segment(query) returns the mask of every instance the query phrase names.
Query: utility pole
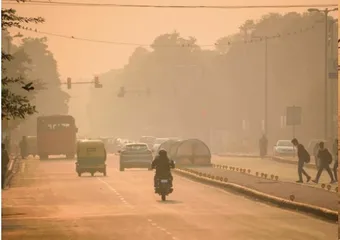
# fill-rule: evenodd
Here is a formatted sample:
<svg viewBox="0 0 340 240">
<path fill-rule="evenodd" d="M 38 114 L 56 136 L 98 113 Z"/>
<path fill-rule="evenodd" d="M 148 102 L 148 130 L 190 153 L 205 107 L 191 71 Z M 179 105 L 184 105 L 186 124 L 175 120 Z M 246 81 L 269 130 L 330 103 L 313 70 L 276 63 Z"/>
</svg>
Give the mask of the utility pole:
<svg viewBox="0 0 340 240">
<path fill-rule="evenodd" d="M 307 10 L 310 12 L 315 12 L 324 13 L 325 24 L 324 49 L 324 141 L 328 140 L 328 16 L 330 12 L 337 11 L 338 9 L 339 8 L 329 9 L 327 8 L 323 10 L 320 10 L 315 8 L 311 8 Z"/>
<path fill-rule="evenodd" d="M 264 133 L 268 138 L 268 39 L 266 36 L 264 39 L 265 48 L 264 65 Z"/>
</svg>

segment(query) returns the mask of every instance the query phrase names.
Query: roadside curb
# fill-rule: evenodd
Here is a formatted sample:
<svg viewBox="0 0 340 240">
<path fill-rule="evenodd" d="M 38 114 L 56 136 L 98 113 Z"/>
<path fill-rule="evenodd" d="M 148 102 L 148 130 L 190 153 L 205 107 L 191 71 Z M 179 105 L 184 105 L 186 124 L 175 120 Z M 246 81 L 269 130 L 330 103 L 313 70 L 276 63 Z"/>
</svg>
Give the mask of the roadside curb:
<svg viewBox="0 0 340 240">
<path fill-rule="evenodd" d="M 270 203 L 279 207 L 302 212 L 313 215 L 322 219 L 334 222 L 338 222 L 338 212 L 332 210 L 298 202 L 296 202 L 278 197 L 271 195 L 239 185 L 233 183 L 229 183 L 227 178 L 218 177 L 213 176 L 209 177 L 203 177 L 200 172 L 193 170 L 174 169 L 174 172 L 179 175 L 210 185 L 213 185 L 222 188 L 228 189 L 234 192 L 240 193 L 247 196 L 251 197 L 264 202 Z"/>
</svg>

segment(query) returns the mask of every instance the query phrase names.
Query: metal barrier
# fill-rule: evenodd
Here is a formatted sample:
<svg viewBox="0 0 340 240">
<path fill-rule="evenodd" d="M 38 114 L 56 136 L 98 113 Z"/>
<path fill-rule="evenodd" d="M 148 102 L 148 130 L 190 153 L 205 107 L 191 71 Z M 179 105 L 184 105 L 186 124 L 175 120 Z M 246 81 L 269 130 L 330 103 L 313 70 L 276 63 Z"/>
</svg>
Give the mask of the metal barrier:
<svg viewBox="0 0 340 240">
<path fill-rule="evenodd" d="M 12 155 L 12 159 L 10 161 L 8 165 L 7 171 L 5 177 L 5 179 L 4 188 L 9 187 L 10 187 L 11 182 L 13 178 L 20 170 L 20 163 L 21 161 L 20 156 L 17 155 L 15 156 Z"/>
</svg>

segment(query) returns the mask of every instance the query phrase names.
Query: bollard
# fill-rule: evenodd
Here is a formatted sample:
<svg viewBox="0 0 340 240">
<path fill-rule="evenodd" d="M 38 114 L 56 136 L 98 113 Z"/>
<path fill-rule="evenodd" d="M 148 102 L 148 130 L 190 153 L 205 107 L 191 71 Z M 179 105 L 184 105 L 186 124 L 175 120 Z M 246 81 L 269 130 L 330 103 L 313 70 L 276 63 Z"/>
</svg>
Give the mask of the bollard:
<svg viewBox="0 0 340 240">
<path fill-rule="evenodd" d="M 260 173 L 256 172 L 256 176 L 260 175 L 258 174 Z"/>
<path fill-rule="evenodd" d="M 272 174 L 271 177 L 272 181 L 273 180 L 275 176 Z"/>
<path fill-rule="evenodd" d="M 277 176 L 275 176 L 275 180 L 278 181 L 279 177 Z"/>
<path fill-rule="evenodd" d="M 236 171 L 239 171 L 239 168 L 236 168 Z"/>
<path fill-rule="evenodd" d="M 252 173 L 251 172 L 250 168 L 249 170 L 248 168 L 248 174 Z"/>
<path fill-rule="evenodd" d="M 330 191 L 331 189 L 331 185 L 327 185 L 327 190 Z"/>
<path fill-rule="evenodd" d="M 224 169 L 226 169 L 227 171 L 228 167 L 227 164 L 226 166 L 225 164 Z"/>
<path fill-rule="evenodd" d="M 293 195 L 294 194 L 290 195 L 290 200 L 293 201 L 295 200 L 295 196 Z"/>
<path fill-rule="evenodd" d="M 264 177 L 266 180 L 268 175 L 266 173 L 265 175 L 264 173 Z"/>
<path fill-rule="evenodd" d="M 321 184 L 321 187 L 324 189 L 326 185 L 325 184 Z"/>
<path fill-rule="evenodd" d="M 211 177 L 214 181 L 215 177 L 215 176 L 211 176 Z"/>
<path fill-rule="evenodd" d="M 223 178 L 224 182 L 228 182 L 228 178 L 224 178 L 224 180 Z"/>
<path fill-rule="evenodd" d="M 261 173 L 261 177 L 264 177 L 264 173 Z"/>
</svg>

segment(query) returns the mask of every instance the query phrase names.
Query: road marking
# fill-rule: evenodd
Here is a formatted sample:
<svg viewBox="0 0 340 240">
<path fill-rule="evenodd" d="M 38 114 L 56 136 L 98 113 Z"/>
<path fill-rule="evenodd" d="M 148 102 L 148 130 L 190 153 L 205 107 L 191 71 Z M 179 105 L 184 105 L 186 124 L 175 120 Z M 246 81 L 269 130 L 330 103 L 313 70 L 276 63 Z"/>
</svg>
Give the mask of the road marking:
<svg viewBox="0 0 340 240">
<path fill-rule="evenodd" d="M 147 219 L 147 220 L 152 226 L 157 228 L 158 229 L 162 231 L 168 235 L 171 236 L 172 234 L 171 232 L 167 231 L 168 230 L 160 226 L 151 219 Z M 172 235 L 172 239 L 175 240 L 179 240 L 179 239 L 173 236 Z"/>
<path fill-rule="evenodd" d="M 111 186 L 110 184 L 98 177 L 97 178 L 98 180 L 103 183 L 108 187 L 108 189 L 115 193 L 117 197 L 121 200 L 121 202 L 127 206 L 128 207 L 132 209 L 135 207 L 133 206 L 127 202 L 124 198 L 125 197 L 122 197 L 120 193 L 118 193 L 116 189 Z"/>
</svg>

